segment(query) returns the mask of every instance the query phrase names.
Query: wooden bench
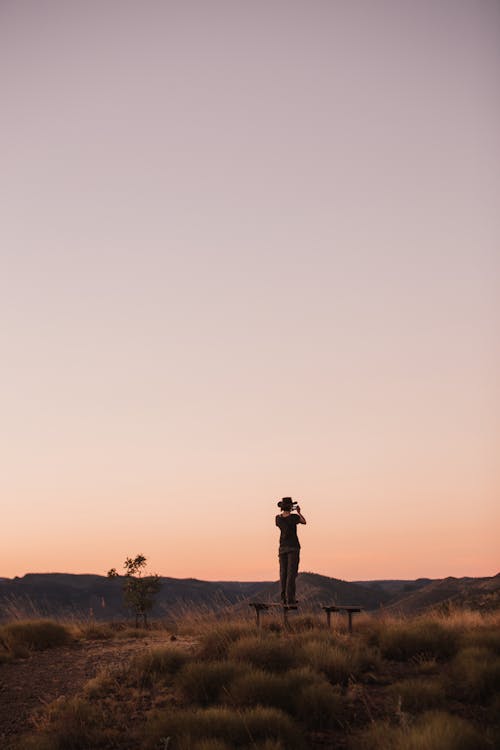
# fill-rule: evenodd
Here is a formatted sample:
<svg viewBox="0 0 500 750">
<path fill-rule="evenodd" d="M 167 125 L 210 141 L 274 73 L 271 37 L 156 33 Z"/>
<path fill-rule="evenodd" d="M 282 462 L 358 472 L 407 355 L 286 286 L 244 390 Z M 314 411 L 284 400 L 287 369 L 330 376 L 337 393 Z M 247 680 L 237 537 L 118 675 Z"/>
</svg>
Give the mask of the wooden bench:
<svg viewBox="0 0 500 750">
<path fill-rule="evenodd" d="M 328 627 L 331 627 L 331 613 L 345 612 L 348 616 L 348 627 L 349 633 L 352 633 L 352 618 L 353 614 L 362 612 L 363 608 L 357 605 L 332 605 L 328 606 L 323 606 L 322 609 L 326 612 L 327 622 Z"/>
<path fill-rule="evenodd" d="M 288 614 L 290 610 L 297 610 L 299 606 L 295 605 L 286 605 L 281 603 L 263 602 L 250 602 L 249 606 L 254 608 L 256 615 L 256 624 L 259 628 L 261 623 L 260 618 L 261 612 L 265 612 L 269 610 L 269 609 L 278 608 L 282 609 L 283 619 L 284 626 L 288 626 Z"/>
</svg>

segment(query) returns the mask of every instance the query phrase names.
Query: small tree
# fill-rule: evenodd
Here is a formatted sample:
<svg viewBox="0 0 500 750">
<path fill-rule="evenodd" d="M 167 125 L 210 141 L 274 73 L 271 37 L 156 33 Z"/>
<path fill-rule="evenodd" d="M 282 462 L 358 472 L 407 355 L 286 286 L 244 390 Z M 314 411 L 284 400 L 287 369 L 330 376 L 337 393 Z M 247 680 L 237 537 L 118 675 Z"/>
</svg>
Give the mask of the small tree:
<svg viewBox="0 0 500 750">
<path fill-rule="evenodd" d="M 129 557 L 125 560 L 124 567 L 126 571 L 124 577 L 123 590 L 124 600 L 126 604 L 135 614 L 135 618 L 136 628 L 139 627 L 139 618 L 142 618 L 144 627 L 148 627 L 147 614 L 153 607 L 155 598 L 161 587 L 161 582 L 160 577 L 156 574 L 143 576 L 144 569 L 146 565 L 146 557 L 140 553 L 133 559 Z M 114 567 L 107 574 L 109 578 L 114 578 L 121 577 Z"/>
</svg>

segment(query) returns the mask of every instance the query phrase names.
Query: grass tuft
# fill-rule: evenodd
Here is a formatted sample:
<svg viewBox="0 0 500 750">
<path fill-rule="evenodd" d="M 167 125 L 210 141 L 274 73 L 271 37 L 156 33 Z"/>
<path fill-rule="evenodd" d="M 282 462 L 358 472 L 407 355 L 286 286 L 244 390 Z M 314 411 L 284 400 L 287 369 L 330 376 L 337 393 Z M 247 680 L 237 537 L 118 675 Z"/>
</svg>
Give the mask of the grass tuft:
<svg viewBox="0 0 500 750">
<path fill-rule="evenodd" d="M 8 623 L 0 627 L 0 638 L 6 649 L 16 656 L 25 656 L 31 651 L 37 651 L 67 645 L 73 640 L 70 630 L 63 625 L 47 620 L 33 620 Z"/>
<path fill-rule="evenodd" d="M 192 750 L 193 746 L 203 740 L 218 740 L 226 743 L 232 748 L 254 748 L 256 743 L 269 741 L 281 743 L 288 750 L 303 750 L 304 742 L 299 726 L 288 716 L 279 710 L 271 708 L 257 707 L 244 711 L 238 711 L 223 707 L 218 707 L 191 711 L 184 709 L 171 714 L 158 713 L 151 718 L 148 725 L 148 738 L 145 747 L 152 750 L 158 747 L 160 738 L 171 737 L 173 740 L 171 746 L 173 750 Z"/>
<path fill-rule="evenodd" d="M 500 692 L 500 657 L 486 648 L 480 647 L 469 647 L 461 650 L 454 659 L 450 667 L 448 694 L 461 700 L 475 702 L 487 702 Z"/>
<path fill-rule="evenodd" d="M 435 620 L 423 618 L 414 622 L 398 622 L 388 624 L 379 631 L 379 642 L 382 655 L 387 658 L 398 661 L 407 661 L 411 659 L 434 658 L 441 660 L 446 660 L 454 656 L 458 649 L 459 643 L 459 635 L 456 630 L 445 625 Z"/>
<path fill-rule="evenodd" d="M 221 659 L 226 657 L 232 644 L 245 637 L 252 635 L 256 630 L 247 624 L 237 623 L 230 623 L 225 625 L 217 624 L 210 630 L 204 633 L 201 640 L 199 651 L 200 658 L 217 659 Z"/>
<path fill-rule="evenodd" d="M 195 661 L 186 664 L 179 673 L 175 682 L 176 686 L 180 688 L 182 695 L 187 702 L 205 706 L 223 702 L 227 699 L 229 687 L 236 676 L 242 672 L 242 665 L 232 661 Z"/>
<path fill-rule="evenodd" d="M 253 635 L 242 638 L 231 645 L 228 652 L 231 658 L 236 660 L 245 662 L 255 667 L 266 670 L 277 672 L 283 672 L 299 665 L 299 660 L 297 649 L 292 648 L 289 643 L 271 635 L 266 636 L 258 635 Z"/>
<path fill-rule="evenodd" d="M 399 704 L 401 709 L 406 712 L 413 713 L 417 713 L 433 709 L 441 708 L 446 701 L 443 683 L 441 679 L 437 678 L 429 679 L 431 678 L 410 678 L 397 682 L 390 686 L 389 693 L 393 698 L 395 704 Z"/>
<path fill-rule="evenodd" d="M 489 745 L 484 737 L 467 721 L 443 712 L 430 712 L 421 715 L 416 723 L 408 728 L 394 728 L 385 723 L 377 723 L 351 741 L 351 750 L 485 750 Z"/>
<path fill-rule="evenodd" d="M 127 670 L 126 679 L 144 687 L 149 686 L 157 682 L 163 682 L 168 680 L 180 670 L 189 659 L 189 654 L 172 646 L 151 649 L 144 654 L 136 656 L 131 662 Z"/>
</svg>

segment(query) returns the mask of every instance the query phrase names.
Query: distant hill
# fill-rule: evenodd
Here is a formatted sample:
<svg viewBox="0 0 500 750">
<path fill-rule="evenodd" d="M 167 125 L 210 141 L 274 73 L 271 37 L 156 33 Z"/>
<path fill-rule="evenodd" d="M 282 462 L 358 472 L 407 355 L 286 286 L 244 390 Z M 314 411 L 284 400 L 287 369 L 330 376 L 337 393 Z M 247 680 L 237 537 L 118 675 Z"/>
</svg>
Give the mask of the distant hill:
<svg viewBox="0 0 500 750">
<path fill-rule="evenodd" d="M 417 590 L 431 583 L 433 579 L 425 578 L 420 578 L 415 580 L 385 580 L 363 581 L 356 581 L 357 584 L 371 588 L 375 590 L 381 590 L 393 596 Z"/>
<path fill-rule="evenodd" d="M 493 610 L 500 608 L 500 573 L 495 576 L 482 578 L 472 578 L 468 577 L 460 578 L 448 577 L 444 579 L 434 581 L 411 592 L 402 592 L 391 599 L 386 605 L 387 610 L 403 614 L 414 614 L 437 607 L 442 608 L 454 606 L 486 611 Z"/>
<path fill-rule="evenodd" d="M 319 611 L 320 606 L 334 603 L 358 605 L 369 611 L 381 610 L 388 613 L 415 614 L 438 607 L 465 606 L 473 609 L 488 610 L 500 608 L 500 575 L 483 578 L 450 578 L 435 580 L 426 579 L 349 582 L 309 572 L 299 574 L 297 581 L 297 595 L 303 611 Z M 121 580 L 97 575 L 48 574 L 28 574 L 21 578 L 0 579 L 0 621 L 14 617 L 54 616 L 79 619 L 92 617 L 97 620 L 123 620 L 131 614 L 123 606 Z M 195 579 L 179 579 L 164 577 L 153 615 L 157 617 L 176 617 L 188 611 L 202 612 L 235 610 L 248 613 L 248 603 L 253 600 L 279 601 L 279 582 L 212 582 Z"/>
<path fill-rule="evenodd" d="M 316 610 L 323 605 L 336 604 L 347 604 L 358 605 L 369 611 L 380 607 L 392 597 L 382 590 L 373 589 L 368 586 L 349 582 L 313 573 L 305 572 L 299 574 L 297 580 L 297 597 L 303 610 Z M 280 586 L 278 581 L 268 584 L 262 584 L 260 589 L 254 594 L 254 598 L 266 602 L 280 602 Z"/>
<path fill-rule="evenodd" d="M 62 616 L 72 618 L 92 617 L 98 620 L 122 619 L 130 615 L 123 604 L 121 579 L 109 579 L 105 576 L 51 573 L 47 574 L 28 574 L 23 577 L 0 581 L 0 620 L 16 616 Z M 194 606 L 202 610 L 219 610 L 232 605 L 255 594 L 265 584 L 246 582 L 210 582 L 193 579 L 179 579 L 163 577 L 153 616 L 177 615 Z"/>
</svg>

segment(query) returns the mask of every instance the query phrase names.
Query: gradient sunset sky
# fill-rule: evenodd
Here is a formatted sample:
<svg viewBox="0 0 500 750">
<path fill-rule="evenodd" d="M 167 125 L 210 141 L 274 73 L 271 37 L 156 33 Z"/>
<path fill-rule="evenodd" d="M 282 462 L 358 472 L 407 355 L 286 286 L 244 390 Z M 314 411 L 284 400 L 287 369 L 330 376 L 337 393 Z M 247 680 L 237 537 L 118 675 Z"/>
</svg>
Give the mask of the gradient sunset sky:
<svg viewBox="0 0 500 750">
<path fill-rule="evenodd" d="M 141 551 L 154 571 L 167 576 L 233 580 L 277 579 L 276 501 L 287 494 L 299 499 L 309 525 L 300 528 L 303 569 L 349 580 L 492 575 L 499 571 L 500 487 L 500 4 L 494 0 L 2 0 L 0 7 L 0 182 L 1 504 L 0 577 L 50 571 L 103 573 Z"/>
</svg>

